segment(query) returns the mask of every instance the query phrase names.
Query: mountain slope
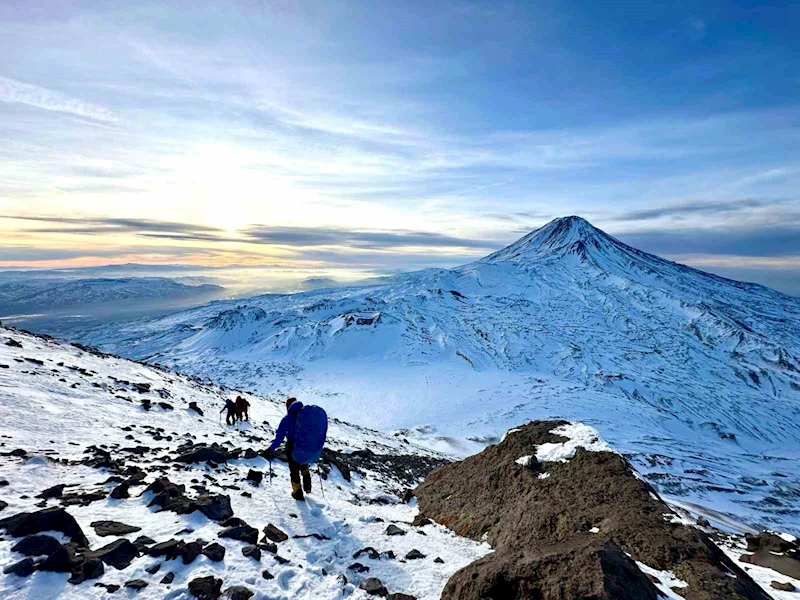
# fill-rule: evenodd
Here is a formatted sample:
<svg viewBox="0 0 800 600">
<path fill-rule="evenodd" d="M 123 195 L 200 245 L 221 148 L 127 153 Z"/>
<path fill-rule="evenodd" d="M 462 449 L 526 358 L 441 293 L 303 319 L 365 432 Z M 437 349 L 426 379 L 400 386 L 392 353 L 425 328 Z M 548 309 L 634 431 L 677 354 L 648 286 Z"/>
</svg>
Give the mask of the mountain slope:
<svg viewBox="0 0 800 600">
<path fill-rule="evenodd" d="M 225 587 L 244 586 L 270 598 L 366 598 L 356 587 L 369 576 L 379 577 L 392 592 L 405 592 L 426 600 L 437 599 L 445 582 L 456 570 L 490 551 L 487 545 L 460 538 L 443 527 L 425 527 L 424 535 L 386 536 L 388 524 L 407 528 L 417 512 L 413 505 L 402 504 L 398 495 L 441 461 L 437 455 L 397 437 L 331 420 L 325 457 L 327 477 L 323 490 L 316 474 L 306 504 L 291 500 L 288 469 L 282 457 L 271 462 L 276 478 L 270 483 L 268 462 L 261 456 L 285 412 L 282 402 L 219 387 L 208 382 L 0 326 L 0 532 L 8 526 L 2 520 L 24 513 L 63 506 L 86 537 L 76 541 L 95 550 L 129 541 L 109 557 L 104 573 L 68 584 L 70 566 L 65 558 L 27 577 L 0 573 L 0 597 L 9 600 L 34 598 L 38 600 L 108 598 L 105 587 L 140 580 L 148 585 L 141 592 L 119 591 L 142 599 L 191 598 L 185 588 L 194 579 L 211 575 L 222 579 Z M 271 523 L 289 537 L 272 547 L 262 542 L 258 559 L 243 555 L 244 536 L 225 537 L 223 521 L 231 514 L 247 523 L 261 541 L 263 528 Z M 221 423 L 219 411 L 225 399 L 241 393 L 251 401 L 251 422 L 229 427 Z M 185 486 L 176 498 L 196 502 L 200 510 L 159 509 L 158 487 L 165 476 L 174 486 Z M 16 539 L 5 533 L 0 538 L 0 570 L 25 559 Z M 217 561 L 191 545 L 198 539 L 221 546 L 224 560 Z M 186 456 L 196 448 L 208 448 L 221 457 L 192 463 Z M 162 555 L 154 546 L 174 539 L 186 544 Z M 394 553 L 396 561 L 367 552 L 352 556 L 367 547 Z M 428 558 L 406 562 L 402 558 L 414 548 Z M 246 481 L 252 468 L 265 478 L 259 486 Z M 45 531 L 62 543 L 68 540 L 55 525 Z M 370 564 L 369 574 L 348 567 L 357 562 Z M 129 549 L 140 536 L 150 537 L 136 552 Z M 127 531 L 108 521 L 139 528 Z M 169 584 L 161 580 L 170 572 L 175 579 Z M 203 506 L 204 494 L 213 501 Z M 50 554 L 43 549 L 32 556 Z"/>
<path fill-rule="evenodd" d="M 456 453 L 470 453 L 520 421 L 533 418 L 557 417 L 590 422 L 630 457 L 661 492 L 725 519 L 800 532 L 800 300 L 760 286 L 727 280 L 631 248 L 574 216 L 554 221 L 482 260 L 451 270 L 433 269 L 392 277 L 384 285 L 319 291 L 293 295 L 268 295 L 230 302 L 218 302 L 163 318 L 93 332 L 84 339 L 106 349 L 263 393 L 288 392 L 312 395 L 341 417 L 380 428 L 401 428 L 435 446 Z"/>
</svg>

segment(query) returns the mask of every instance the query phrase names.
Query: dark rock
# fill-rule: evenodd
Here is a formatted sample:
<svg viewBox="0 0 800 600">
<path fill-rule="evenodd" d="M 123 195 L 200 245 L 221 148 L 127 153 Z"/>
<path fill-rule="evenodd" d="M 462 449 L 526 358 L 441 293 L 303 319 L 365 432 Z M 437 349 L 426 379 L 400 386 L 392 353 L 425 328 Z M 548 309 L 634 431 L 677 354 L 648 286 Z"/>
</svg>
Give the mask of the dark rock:
<svg viewBox="0 0 800 600">
<path fill-rule="evenodd" d="M 36 496 L 36 498 L 44 499 L 48 499 L 61 498 L 66 484 L 59 484 L 48 488 Z"/>
<path fill-rule="evenodd" d="M 254 559 L 257 561 L 261 560 L 262 553 L 260 548 L 254 545 L 248 545 L 242 548 L 242 553 L 245 557 Z"/>
<path fill-rule="evenodd" d="M 34 572 L 35 568 L 33 560 L 30 558 L 26 558 L 3 569 L 3 574 L 11 574 L 23 577 L 28 577 Z"/>
<path fill-rule="evenodd" d="M 769 584 L 772 588 L 780 591 L 790 592 L 794 592 L 796 588 L 793 584 L 788 582 L 783 582 L 773 581 Z"/>
<path fill-rule="evenodd" d="M 213 562 L 220 562 L 224 559 L 226 551 L 225 547 L 217 543 L 212 543 L 202 549 L 202 554 L 209 558 Z"/>
<path fill-rule="evenodd" d="M 474 600 L 480 598 L 605 598 L 640 600 L 658 598 L 658 590 L 637 567 L 629 555 L 655 568 L 672 571 L 688 583 L 686 598 L 764 600 L 768 597 L 750 577 L 720 550 L 706 534 L 696 528 L 669 522 L 662 515 L 670 511 L 647 483 L 637 478 L 625 458 L 613 452 L 591 452 L 579 447 L 574 457 L 565 462 L 547 462 L 546 469 L 551 475 L 545 486 L 538 478 L 539 462 L 523 470 L 514 462 L 521 456 L 535 455 L 537 446 L 566 441 L 550 431 L 566 422 L 540 421 L 520 427 L 514 434 L 461 462 L 445 465 L 430 474 L 415 491 L 421 514 L 468 538 L 488 541 L 495 551 L 456 572 L 445 585 L 441 600 Z M 588 527 L 599 525 L 602 534 L 587 534 Z"/>
<path fill-rule="evenodd" d="M 410 502 L 414 497 L 414 493 L 412 489 L 405 489 L 401 497 L 402 502 L 406 504 Z"/>
<path fill-rule="evenodd" d="M 184 564 L 191 564 L 200 554 L 202 550 L 202 544 L 197 541 L 192 541 L 194 542 L 185 543 L 180 550 L 180 555 Z"/>
<path fill-rule="evenodd" d="M 16 544 L 12 547 L 12 551 L 20 553 L 26 556 L 48 556 L 57 550 L 62 545 L 59 541 L 52 537 L 47 535 L 31 535 Z"/>
<path fill-rule="evenodd" d="M 265 527 L 263 531 L 266 539 L 268 539 L 276 543 L 281 543 L 288 540 L 289 538 L 287 534 L 279 529 L 271 523 Z"/>
<path fill-rule="evenodd" d="M 144 570 L 149 574 L 153 574 L 157 573 L 160 569 L 161 567 L 161 563 L 156 563 L 148 567 Z"/>
<path fill-rule="evenodd" d="M 370 568 L 367 566 L 360 563 L 356 562 L 347 567 L 348 570 L 351 570 L 356 572 L 361 573 L 369 572 Z"/>
<path fill-rule="evenodd" d="M 154 557 L 164 556 L 169 560 L 177 558 L 184 544 L 181 540 L 172 539 L 165 542 L 158 543 L 150 547 L 147 552 L 149 556 Z"/>
<path fill-rule="evenodd" d="M 139 556 L 139 551 L 135 545 L 127 539 L 121 538 L 101 548 L 90 553 L 91 557 L 100 559 L 105 563 L 119 570 L 127 568 L 134 559 Z"/>
<path fill-rule="evenodd" d="M 266 580 L 270 580 L 274 579 L 274 576 L 266 569 L 262 571 L 262 578 L 264 578 Z"/>
<path fill-rule="evenodd" d="M 126 481 L 121 483 L 117 486 L 111 491 L 110 496 L 113 499 L 125 499 L 129 498 L 129 491 L 130 483 Z"/>
<path fill-rule="evenodd" d="M 434 524 L 432 523 L 434 522 L 430 519 L 421 515 L 417 515 L 412 521 L 412 525 L 416 527 L 421 527 Z"/>
<path fill-rule="evenodd" d="M 87 506 L 93 502 L 105 499 L 106 497 L 106 493 L 100 490 L 93 492 L 78 492 L 61 495 L 61 502 L 63 506 Z"/>
<path fill-rule="evenodd" d="M 160 581 L 161 584 L 163 584 L 167 585 L 173 583 L 175 576 L 173 572 L 169 572 L 164 575 L 164 576 Z"/>
<path fill-rule="evenodd" d="M 415 596 L 403 593 L 392 593 L 388 595 L 388 600 L 418 600 Z"/>
<path fill-rule="evenodd" d="M 389 595 L 387 589 L 378 578 L 371 577 L 365 579 L 359 584 L 359 588 L 369 595 L 375 595 L 384 597 Z"/>
<path fill-rule="evenodd" d="M 381 557 L 377 550 L 371 547 L 366 547 L 353 554 L 353 558 L 355 559 L 359 558 L 362 554 L 366 554 L 370 559 L 377 560 Z"/>
<path fill-rule="evenodd" d="M 258 540 L 258 530 L 248 525 L 241 525 L 239 526 L 226 528 L 219 533 L 219 538 L 227 538 L 247 542 L 248 544 L 255 545 Z"/>
<path fill-rule="evenodd" d="M 19 513 L 10 517 L 0 520 L 0 529 L 5 529 L 10 536 L 21 537 L 48 531 L 57 531 L 69 536 L 72 541 L 82 547 L 88 547 L 88 541 L 74 518 L 62 507 L 46 508 L 33 513 Z"/>
<path fill-rule="evenodd" d="M 393 524 L 391 524 L 386 528 L 385 534 L 389 536 L 401 536 L 406 535 L 407 532 Z"/>
<path fill-rule="evenodd" d="M 42 571 L 47 571 L 65 573 L 71 573 L 78 570 L 83 561 L 77 554 L 77 548 L 75 544 L 71 543 L 62 545 L 45 559 L 39 568 Z"/>
<path fill-rule="evenodd" d="M 248 600 L 254 596 L 254 592 L 247 588 L 243 586 L 232 586 L 224 591 L 223 596 L 232 600 Z"/>
<path fill-rule="evenodd" d="M 115 521 L 95 521 L 89 525 L 94 529 L 96 534 L 101 537 L 112 536 L 120 536 L 140 531 L 141 527 L 127 525 L 123 523 Z"/>
<path fill-rule="evenodd" d="M 190 582 L 188 587 L 191 594 L 199 600 L 216 600 L 220 597 L 221 593 L 222 580 L 211 576 L 204 577 L 195 579 Z"/>
<path fill-rule="evenodd" d="M 278 550 L 277 544 L 263 540 L 259 545 L 260 548 L 265 551 L 274 554 L 276 554 Z"/>
<path fill-rule="evenodd" d="M 433 562 L 439 564 L 444 564 L 444 560 L 440 557 L 436 557 Z"/>
<path fill-rule="evenodd" d="M 89 558 L 83 563 L 82 567 L 81 580 L 89 580 L 101 578 L 105 571 L 103 562 L 96 558 Z"/>
<path fill-rule="evenodd" d="M 141 553 L 146 554 L 148 548 L 156 543 L 153 539 L 146 536 L 139 536 L 133 543 Z"/>
<path fill-rule="evenodd" d="M 140 579 L 136 579 L 128 581 L 124 584 L 125 588 L 133 589 L 134 590 L 139 591 L 147 587 L 148 583 Z"/>
<path fill-rule="evenodd" d="M 252 483 L 257 486 L 262 482 L 264 476 L 262 472 L 256 470 L 250 469 L 247 475 L 246 480 Z"/>
<path fill-rule="evenodd" d="M 4 510 L 9 505 L 4 501 L 0 500 L 0 511 Z"/>
<path fill-rule="evenodd" d="M 158 404 L 162 409 L 166 411 L 170 411 L 174 410 L 174 407 L 170 404 L 166 402 L 158 402 Z"/>
<path fill-rule="evenodd" d="M 407 553 L 405 557 L 408 560 L 415 560 L 424 559 L 425 555 L 420 552 L 420 551 L 416 549 L 413 549 Z"/>
<path fill-rule="evenodd" d="M 23 347 L 21 343 L 14 339 L 10 338 L 8 338 L 5 343 L 5 345 L 11 347 L 21 348 Z"/>
<path fill-rule="evenodd" d="M 175 458 L 175 462 L 189 463 L 206 462 L 210 461 L 216 463 L 221 463 L 226 461 L 226 453 L 216 448 L 200 446 L 202 447 L 195 447 L 191 450 Z"/>
<path fill-rule="evenodd" d="M 221 526 L 226 528 L 231 527 L 235 527 L 244 525 L 248 525 L 246 521 L 238 517 L 232 517 L 227 519 L 221 523 Z"/>
<path fill-rule="evenodd" d="M 192 410 L 201 416 L 203 416 L 204 413 L 203 413 L 202 409 L 200 409 L 195 401 L 189 402 L 188 406 L 190 410 Z"/>
</svg>

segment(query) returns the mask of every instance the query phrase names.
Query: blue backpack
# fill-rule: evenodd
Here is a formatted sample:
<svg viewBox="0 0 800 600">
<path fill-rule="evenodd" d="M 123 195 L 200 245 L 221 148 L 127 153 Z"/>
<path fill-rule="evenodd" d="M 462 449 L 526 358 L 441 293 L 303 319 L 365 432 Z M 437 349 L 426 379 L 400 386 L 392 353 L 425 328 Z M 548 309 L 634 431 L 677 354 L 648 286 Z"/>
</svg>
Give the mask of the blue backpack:
<svg viewBox="0 0 800 600">
<path fill-rule="evenodd" d="M 314 464 L 319 460 L 326 439 L 328 423 L 327 413 L 320 407 L 313 405 L 304 405 L 297 416 L 295 426 L 294 446 L 292 456 L 295 461 L 301 464 Z"/>
</svg>

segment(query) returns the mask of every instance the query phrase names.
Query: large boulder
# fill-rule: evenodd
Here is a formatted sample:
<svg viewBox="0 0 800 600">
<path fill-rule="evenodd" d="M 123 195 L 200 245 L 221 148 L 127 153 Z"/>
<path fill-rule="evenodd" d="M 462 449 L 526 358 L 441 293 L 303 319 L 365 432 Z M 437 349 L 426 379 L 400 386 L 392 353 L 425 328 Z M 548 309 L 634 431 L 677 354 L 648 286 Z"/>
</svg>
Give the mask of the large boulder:
<svg viewBox="0 0 800 600">
<path fill-rule="evenodd" d="M 218 533 L 220 538 L 227 538 L 245 542 L 252 545 L 256 544 L 258 540 L 258 530 L 246 524 L 227 528 Z"/>
<path fill-rule="evenodd" d="M 181 454 L 175 458 L 175 462 L 189 463 L 206 462 L 222 463 L 226 461 L 226 452 L 219 447 L 201 446 L 194 446 L 189 450 Z"/>
<path fill-rule="evenodd" d="M 88 541 L 77 522 L 63 507 L 53 507 L 30 513 L 25 512 L 0 520 L 0 529 L 5 529 L 10 536 L 21 537 L 48 531 L 58 531 L 70 537 L 71 541 L 82 547 L 88 547 Z"/>
<path fill-rule="evenodd" d="M 112 536 L 119 536 L 137 532 L 141 530 L 141 527 L 127 525 L 123 523 L 115 521 L 94 521 L 89 525 L 94 529 L 96 534 L 101 537 Z"/>
<path fill-rule="evenodd" d="M 430 518 L 464 536 L 489 542 L 495 552 L 453 574 L 442 595 L 442 599 L 527 598 L 570 600 L 579 598 L 653 600 L 659 592 L 635 564 L 636 560 L 654 569 L 670 571 L 689 585 L 679 591 L 687 600 L 768 600 L 766 593 L 701 531 L 663 518 L 671 512 L 647 483 L 638 478 L 623 457 L 610 451 L 589 451 L 579 446 L 569 460 L 538 463 L 535 458 L 539 445 L 567 443 L 568 439 L 551 432 L 567 422 L 540 421 L 519 428 L 498 444 L 460 462 L 446 465 L 432 472 L 415 491 L 421 516 Z"/>
<path fill-rule="evenodd" d="M 211 576 L 197 578 L 191 581 L 188 586 L 189 591 L 193 596 L 199 600 L 217 600 L 221 594 L 222 580 Z"/>
</svg>

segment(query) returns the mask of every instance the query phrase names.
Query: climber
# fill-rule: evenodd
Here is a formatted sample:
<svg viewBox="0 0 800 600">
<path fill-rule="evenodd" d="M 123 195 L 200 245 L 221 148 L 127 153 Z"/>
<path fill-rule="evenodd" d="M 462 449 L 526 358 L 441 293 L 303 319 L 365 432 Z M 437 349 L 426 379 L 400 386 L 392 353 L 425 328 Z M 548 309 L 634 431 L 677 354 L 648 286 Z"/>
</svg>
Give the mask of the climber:
<svg viewBox="0 0 800 600">
<path fill-rule="evenodd" d="M 229 398 L 225 400 L 225 404 L 220 413 L 221 413 L 227 410 L 226 421 L 226 425 L 235 425 L 236 421 L 236 406 L 234 402 Z"/>
<path fill-rule="evenodd" d="M 327 431 L 327 415 L 323 409 L 314 405 L 305 406 L 294 397 L 286 399 L 287 414 L 281 421 L 276 433 L 275 439 L 267 450 L 267 457 L 271 460 L 274 452 L 286 438 L 286 454 L 289 465 L 292 490 L 292 497 L 296 500 L 300 501 L 304 500 L 304 493 L 310 493 L 312 488 L 309 464 L 315 464 L 319 459 L 325 442 Z"/>
<path fill-rule="evenodd" d="M 240 396 L 237 396 L 235 402 L 235 410 L 236 416 L 240 421 L 244 420 L 249 422 L 249 409 L 250 403 L 244 398 Z"/>
</svg>

